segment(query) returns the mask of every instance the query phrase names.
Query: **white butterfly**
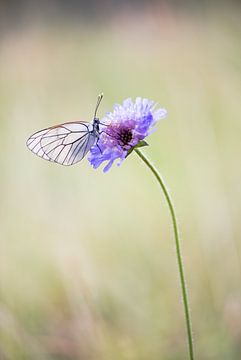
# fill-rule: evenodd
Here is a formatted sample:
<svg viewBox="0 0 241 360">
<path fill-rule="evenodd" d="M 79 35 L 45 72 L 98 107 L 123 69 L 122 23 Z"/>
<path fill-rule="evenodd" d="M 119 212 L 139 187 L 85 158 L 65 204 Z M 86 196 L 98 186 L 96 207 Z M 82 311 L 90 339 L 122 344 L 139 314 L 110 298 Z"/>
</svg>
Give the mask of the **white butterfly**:
<svg viewBox="0 0 241 360">
<path fill-rule="evenodd" d="M 72 165 L 82 160 L 89 151 L 92 146 L 97 143 L 100 133 L 100 127 L 99 129 L 100 122 L 96 115 L 99 105 L 103 97 L 101 93 L 98 97 L 93 120 L 92 123 L 90 123 L 83 121 L 69 122 L 47 128 L 34 133 L 27 141 L 27 147 L 34 153 L 44 159 L 50 161 L 63 165 Z"/>
</svg>

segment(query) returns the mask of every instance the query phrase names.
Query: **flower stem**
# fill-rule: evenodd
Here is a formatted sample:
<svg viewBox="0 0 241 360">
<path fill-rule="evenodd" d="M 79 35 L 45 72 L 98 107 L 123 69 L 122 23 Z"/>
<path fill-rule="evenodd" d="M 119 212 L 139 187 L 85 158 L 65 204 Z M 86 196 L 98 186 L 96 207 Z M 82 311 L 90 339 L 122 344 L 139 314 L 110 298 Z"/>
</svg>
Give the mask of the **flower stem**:
<svg viewBox="0 0 241 360">
<path fill-rule="evenodd" d="M 189 312 L 188 298 L 187 291 L 185 283 L 184 268 L 182 260 L 180 243 L 179 234 L 177 223 L 177 219 L 175 213 L 174 207 L 170 196 L 166 186 L 161 176 L 157 170 L 154 166 L 148 159 L 140 150 L 136 148 L 135 151 L 138 155 L 150 169 L 156 178 L 158 182 L 161 187 L 166 199 L 171 215 L 173 225 L 175 241 L 176 253 L 180 279 L 182 295 L 183 301 L 186 324 L 187 336 L 190 360 L 194 360 L 193 344 L 191 324 L 190 311 Z"/>
</svg>

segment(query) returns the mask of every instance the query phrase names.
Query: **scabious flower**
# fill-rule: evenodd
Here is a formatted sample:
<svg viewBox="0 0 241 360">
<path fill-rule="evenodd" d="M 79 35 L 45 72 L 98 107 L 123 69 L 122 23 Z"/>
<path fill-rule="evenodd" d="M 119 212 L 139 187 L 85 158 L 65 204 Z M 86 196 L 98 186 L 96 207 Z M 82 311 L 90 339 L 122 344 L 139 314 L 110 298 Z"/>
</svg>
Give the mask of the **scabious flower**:
<svg viewBox="0 0 241 360">
<path fill-rule="evenodd" d="M 137 97 L 134 103 L 130 98 L 129 98 L 124 101 L 122 105 L 116 104 L 113 111 L 108 113 L 101 121 L 102 125 L 100 136 L 96 144 L 91 149 L 88 159 L 92 166 L 95 168 L 99 167 L 104 161 L 108 161 L 107 165 L 104 168 L 104 172 L 108 171 L 116 159 L 120 159 L 117 165 L 121 164 L 131 150 L 135 147 L 151 133 L 154 131 L 153 127 L 157 121 L 165 117 L 167 113 L 165 109 L 155 109 L 157 104 L 154 104 L 154 102 L 144 98 Z"/>
</svg>

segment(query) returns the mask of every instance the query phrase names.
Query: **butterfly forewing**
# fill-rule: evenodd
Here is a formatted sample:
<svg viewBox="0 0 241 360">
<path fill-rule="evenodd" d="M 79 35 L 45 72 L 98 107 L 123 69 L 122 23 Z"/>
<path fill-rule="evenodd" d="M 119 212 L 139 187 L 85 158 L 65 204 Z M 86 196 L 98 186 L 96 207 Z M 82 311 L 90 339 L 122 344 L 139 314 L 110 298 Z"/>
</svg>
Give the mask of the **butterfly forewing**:
<svg viewBox="0 0 241 360">
<path fill-rule="evenodd" d="M 49 129 L 45 129 L 40 131 L 39 131 L 32 135 L 27 141 L 27 145 L 29 149 L 37 155 L 45 159 L 50 161 L 50 160 L 44 152 L 40 144 L 40 139 L 47 133 Z"/>
<path fill-rule="evenodd" d="M 27 144 L 28 148 L 36 154 L 44 159 L 64 165 L 72 165 L 82 160 L 87 153 L 97 140 L 98 134 L 93 129 L 93 125 L 86 122 L 71 122 L 48 128 L 40 131 L 34 134 L 28 139 Z"/>
</svg>

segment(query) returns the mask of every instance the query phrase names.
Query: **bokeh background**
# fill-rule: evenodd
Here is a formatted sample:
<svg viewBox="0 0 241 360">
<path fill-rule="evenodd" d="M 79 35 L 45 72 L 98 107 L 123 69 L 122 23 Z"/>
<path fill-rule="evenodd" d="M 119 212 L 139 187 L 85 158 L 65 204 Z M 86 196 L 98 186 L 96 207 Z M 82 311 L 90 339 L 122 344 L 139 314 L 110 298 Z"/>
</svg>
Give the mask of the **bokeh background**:
<svg viewBox="0 0 241 360">
<path fill-rule="evenodd" d="M 98 93 L 103 91 L 105 95 L 99 111 L 100 118 L 116 103 L 130 97 L 142 96 L 155 100 L 168 110 L 168 118 L 158 124 L 158 129 L 149 139 L 150 146 L 143 150 L 152 159 L 167 181 L 176 205 L 182 236 L 183 258 L 186 270 L 197 359 L 241 360 L 241 268 L 240 217 L 241 199 L 240 190 L 241 38 L 240 3 L 230 1 L 103 1 L 1 1 L 0 8 L 0 169 L 0 251 L 0 360 L 169 360 L 187 359 L 186 334 L 170 216 L 164 199 L 153 177 L 134 153 L 119 167 L 114 166 L 108 174 L 91 168 L 87 160 L 68 168 L 42 161 L 26 149 L 25 140 L 35 131 L 54 124 L 77 119 L 91 120 Z"/>
</svg>

